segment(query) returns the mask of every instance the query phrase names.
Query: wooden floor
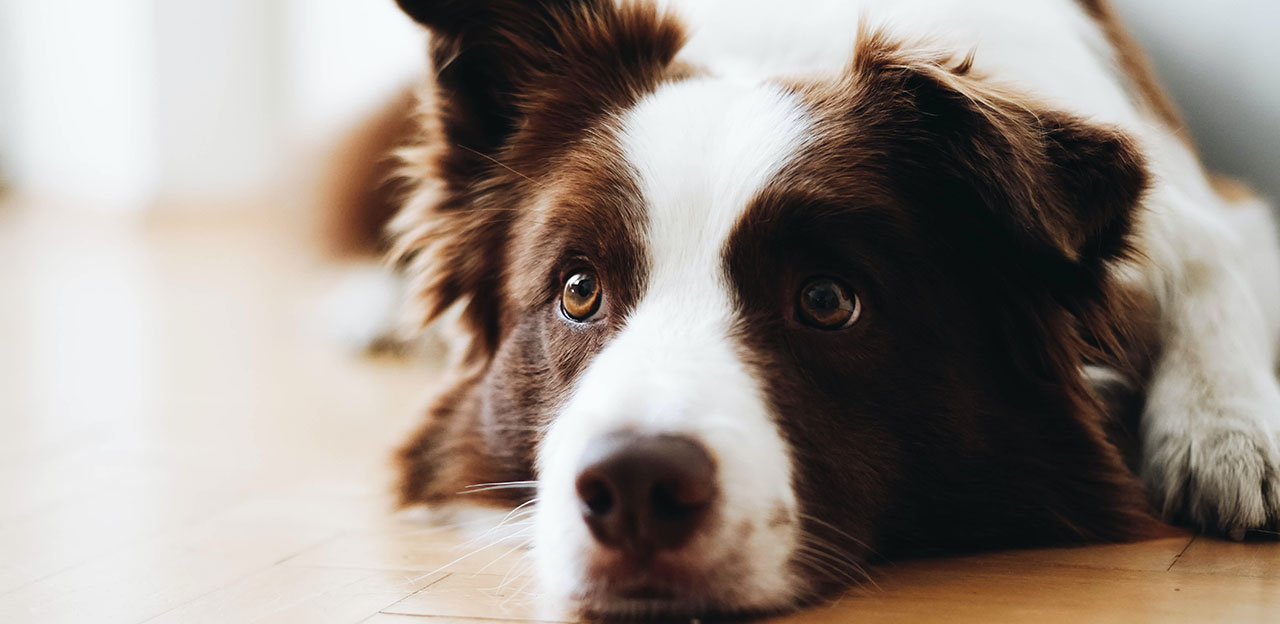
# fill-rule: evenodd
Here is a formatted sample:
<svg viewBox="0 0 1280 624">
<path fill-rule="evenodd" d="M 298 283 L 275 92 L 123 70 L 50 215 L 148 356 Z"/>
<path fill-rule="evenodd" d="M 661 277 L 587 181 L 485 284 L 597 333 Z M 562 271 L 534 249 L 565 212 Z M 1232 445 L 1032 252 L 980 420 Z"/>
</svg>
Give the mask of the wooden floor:
<svg viewBox="0 0 1280 624">
<path fill-rule="evenodd" d="M 415 422 L 415 409 L 440 375 L 431 365 L 353 358 L 332 348 L 314 332 L 315 303 L 335 275 L 289 228 L 244 224 L 127 225 L 105 218 L 0 213 L 0 622 L 417 622 L 434 623 L 532 619 L 540 614 L 533 583 L 521 573 L 523 554 L 505 546 L 470 555 L 457 533 L 390 510 L 388 450 Z M 987 622 L 1280 622 L 1280 542 L 1236 544 L 1190 536 L 1132 545 L 1008 553 L 890 565 L 876 571 L 876 584 L 783 622 L 906 621 Z"/>
</svg>

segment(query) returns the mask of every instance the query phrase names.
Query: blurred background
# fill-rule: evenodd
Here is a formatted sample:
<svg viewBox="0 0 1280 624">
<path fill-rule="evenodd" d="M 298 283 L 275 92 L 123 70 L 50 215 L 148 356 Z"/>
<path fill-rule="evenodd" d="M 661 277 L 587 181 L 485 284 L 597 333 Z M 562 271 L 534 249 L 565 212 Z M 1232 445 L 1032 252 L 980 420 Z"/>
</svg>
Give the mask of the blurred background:
<svg viewBox="0 0 1280 624">
<path fill-rule="evenodd" d="M 154 210 L 230 210 L 246 198 L 301 199 L 281 184 L 301 183 L 338 134 L 410 81 L 421 68 L 421 34 L 387 0 L 0 0 L 0 178 L 22 196 L 73 203 L 93 210 L 132 213 Z M 1187 114 L 1210 166 L 1248 179 L 1272 196 L 1280 196 L 1280 21 L 1280 4 L 1271 0 L 1115 0 L 1154 59 L 1163 79 Z"/>
<path fill-rule="evenodd" d="M 411 82 L 423 64 L 422 36 L 389 0 L 0 0 L 0 176 L 20 195 L 102 211 L 132 213 L 151 210 L 231 210 L 243 200 L 268 197 L 313 168 L 337 133 L 388 100 L 393 92 Z"/>
</svg>

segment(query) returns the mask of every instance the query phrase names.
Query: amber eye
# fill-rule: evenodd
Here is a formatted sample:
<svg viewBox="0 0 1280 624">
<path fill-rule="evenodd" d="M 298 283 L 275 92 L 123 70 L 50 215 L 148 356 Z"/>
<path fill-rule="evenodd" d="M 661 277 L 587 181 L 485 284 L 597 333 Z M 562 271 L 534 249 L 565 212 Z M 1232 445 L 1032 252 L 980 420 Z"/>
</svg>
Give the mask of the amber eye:
<svg viewBox="0 0 1280 624">
<path fill-rule="evenodd" d="M 588 271 L 580 271 L 573 274 L 566 280 L 561 300 L 562 309 L 567 317 L 576 321 L 585 321 L 595 314 L 599 307 L 601 298 L 601 289 L 595 275 Z"/>
<path fill-rule="evenodd" d="M 798 313 L 802 322 L 820 329 L 834 330 L 846 328 L 856 322 L 861 312 L 861 303 L 855 294 L 846 285 L 829 278 L 816 278 L 807 282 L 799 292 Z"/>
</svg>

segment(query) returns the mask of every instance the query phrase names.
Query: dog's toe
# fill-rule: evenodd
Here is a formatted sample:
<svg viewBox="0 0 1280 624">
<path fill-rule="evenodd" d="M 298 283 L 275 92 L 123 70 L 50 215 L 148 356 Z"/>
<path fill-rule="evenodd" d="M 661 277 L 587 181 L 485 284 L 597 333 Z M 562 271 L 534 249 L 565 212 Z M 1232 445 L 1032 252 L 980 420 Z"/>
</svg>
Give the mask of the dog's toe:
<svg viewBox="0 0 1280 624">
<path fill-rule="evenodd" d="M 1275 527 L 1280 516 L 1280 439 L 1263 421 L 1255 421 L 1257 428 L 1245 428 L 1240 420 L 1234 420 L 1231 426 L 1221 426 L 1168 437 L 1161 441 L 1164 448 L 1149 455 L 1144 476 L 1154 499 L 1168 519 L 1187 521 L 1206 531 L 1219 533 L 1232 539 L 1243 539 L 1247 531 Z"/>
</svg>

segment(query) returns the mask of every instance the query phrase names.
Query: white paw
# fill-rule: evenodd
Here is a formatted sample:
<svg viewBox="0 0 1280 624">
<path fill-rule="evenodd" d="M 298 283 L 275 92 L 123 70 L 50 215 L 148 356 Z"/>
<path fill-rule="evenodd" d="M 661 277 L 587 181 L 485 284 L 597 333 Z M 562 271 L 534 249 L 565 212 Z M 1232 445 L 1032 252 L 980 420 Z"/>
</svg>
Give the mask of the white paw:
<svg viewBox="0 0 1280 624">
<path fill-rule="evenodd" d="M 1175 416 L 1149 411 L 1146 418 L 1156 420 L 1158 425 L 1146 427 L 1142 476 L 1155 503 L 1167 519 L 1189 522 L 1206 531 L 1216 531 L 1234 539 L 1242 539 L 1248 530 L 1275 529 L 1280 521 L 1280 426 L 1276 425 L 1280 410 L 1280 402 L 1269 397 L 1254 401 L 1231 400 L 1231 407 L 1208 408 L 1201 403 L 1193 413 Z M 1198 405 L 1193 400 L 1184 409 Z"/>
</svg>

